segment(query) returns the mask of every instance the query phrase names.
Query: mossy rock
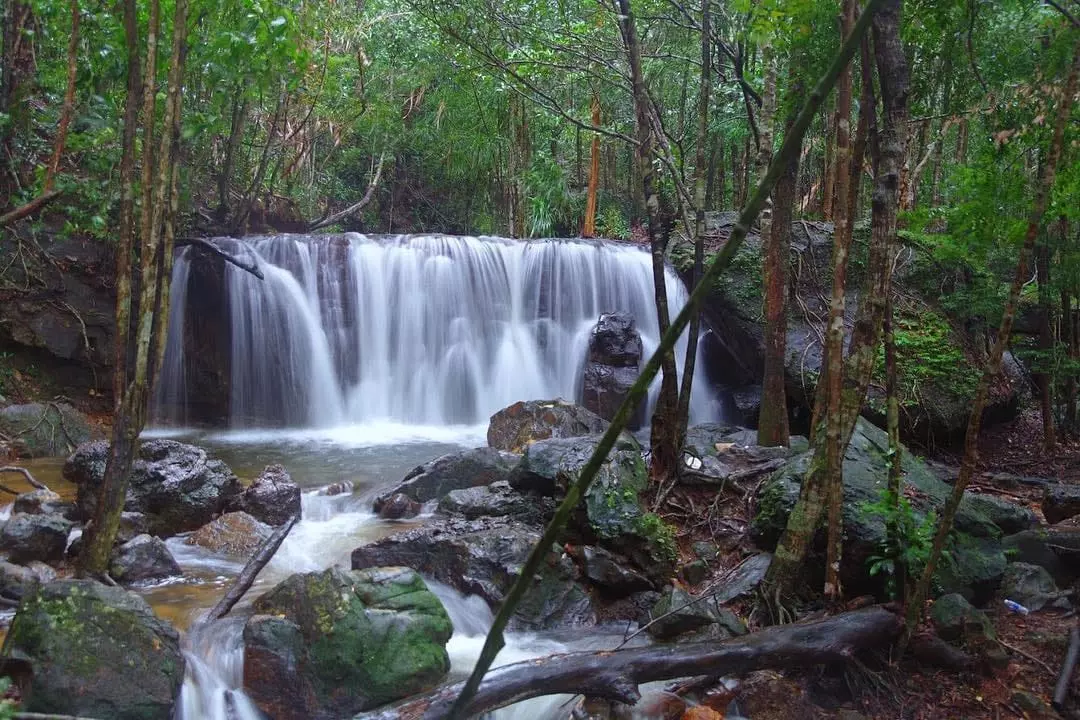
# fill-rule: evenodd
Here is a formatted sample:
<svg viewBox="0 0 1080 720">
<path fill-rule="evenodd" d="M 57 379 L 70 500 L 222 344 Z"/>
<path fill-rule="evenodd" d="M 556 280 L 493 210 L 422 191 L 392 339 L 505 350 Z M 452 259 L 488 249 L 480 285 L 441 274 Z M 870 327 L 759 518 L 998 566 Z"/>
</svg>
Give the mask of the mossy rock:
<svg viewBox="0 0 1080 720">
<path fill-rule="evenodd" d="M 20 606 L 1 651 L 7 669 L 21 678 L 24 711 L 125 720 L 169 720 L 182 683 L 185 665 L 176 630 L 155 616 L 141 596 L 89 580 L 67 580 L 48 583 L 29 595 Z"/>
<path fill-rule="evenodd" d="M 254 602 L 255 616 L 245 625 L 245 688 L 258 706 L 276 718 L 338 718 L 434 688 L 450 669 L 445 646 L 454 630 L 444 607 L 415 571 L 405 568 L 375 568 L 353 571 L 332 568 L 321 573 L 294 574 Z"/>
<path fill-rule="evenodd" d="M 844 458 L 844 512 L 845 540 L 840 579 L 850 592 L 882 593 L 884 587 L 868 574 L 868 559 L 877 554 L 885 536 L 884 518 L 866 510 L 866 506 L 879 500 L 887 484 L 888 464 L 888 440 L 885 432 L 860 417 Z M 949 558 L 940 564 L 937 589 L 961 594 L 980 602 L 988 600 L 1000 581 L 1006 562 L 1000 541 L 1002 534 L 1023 522 L 1024 508 L 1008 508 L 968 493 L 961 503 L 957 514 Z M 798 498 L 800 483 L 814 461 L 812 451 L 794 457 L 765 482 L 757 496 L 757 511 L 752 526 L 756 540 L 765 547 L 774 547 L 786 525 L 788 517 Z M 932 474 L 928 466 L 905 449 L 901 453 L 905 496 L 909 497 L 919 521 L 931 510 L 939 511 L 953 488 Z M 824 536 L 822 531 L 814 548 L 823 552 Z"/>
</svg>

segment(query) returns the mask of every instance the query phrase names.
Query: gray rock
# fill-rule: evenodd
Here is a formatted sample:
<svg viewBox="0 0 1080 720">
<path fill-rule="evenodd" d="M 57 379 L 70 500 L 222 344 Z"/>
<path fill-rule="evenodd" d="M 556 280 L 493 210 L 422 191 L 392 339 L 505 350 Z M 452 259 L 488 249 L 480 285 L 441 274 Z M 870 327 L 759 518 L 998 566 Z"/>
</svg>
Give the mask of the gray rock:
<svg viewBox="0 0 1080 720">
<path fill-rule="evenodd" d="M 1049 606 L 1069 609 L 1068 599 L 1058 588 L 1049 572 L 1040 566 L 1019 562 L 1009 563 L 1005 571 L 1000 591 L 1002 598 L 1014 601 L 1034 612 Z"/>
<path fill-rule="evenodd" d="M 1002 546 L 1009 560 L 1037 565 L 1047 570 L 1060 586 L 1067 585 L 1080 575 L 1080 527 L 1070 527 L 1065 524 L 1028 530 L 1005 537 L 1002 541 Z"/>
<path fill-rule="evenodd" d="M 667 640 L 705 627 L 717 622 L 718 617 L 711 599 L 693 596 L 685 590 L 677 587 L 670 587 L 663 595 L 650 612 L 650 623 L 647 632 L 656 639 Z"/>
<path fill-rule="evenodd" d="M 404 568 L 378 568 L 351 572 L 333 568 L 319 573 L 295 574 L 255 601 L 255 616 L 248 620 L 244 632 L 244 689 L 264 713 L 279 720 L 342 717 L 434 688 L 451 668 L 446 645 L 454 629 L 444 607 L 414 571 Z"/>
<path fill-rule="evenodd" d="M 185 663 L 176 630 L 156 617 L 144 599 L 127 591 L 88 580 L 50 582 L 28 596 L 18 610 L 1 652 L 12 668 L 24 667 L 33 674 L 33 682 L 24 690 L 22 711 L 127 720 L 169 720 L 184 676 Z"/>
<path fill-rule="evenodd" d="M 473 521 L 451 519 L 408 530 L 358 548 L 352 552 L 352 568 L 357 569 L 391 566 L 409 567 L 464 593 L 478 595 L 493 607 L 498 607 L 518 576 L 521 568 L 541 534 L 540 530 L 503 518 L 486 518 Z M 536 630 L 567 626 L 593 625 L 596 621 L 596 613 L 589 595 L 577 581 L 575 564 L 555 547 L 538 574 L 511 622 L 513 629 Z"/>
<path fill-rule="evenodd" d="M 204 449 L 170 440 L 159 439 L 142 443 L 133 466 L 124 509 L 146 515 L 148 533 L 164 538 L 198 528 L 226 510 L 231 500 L 243 490 L 238 479 L 222 461 L 211 458 Z M 107 443 L 99 442 L 81 446 L 65 463 L 63 477 L 78 485 L 76 503 L 82 518 L 92 517 L 103 480 L 109 448 Z"/>
<path fill-rule="evenodd" d="M 518 402 L 497 412 L 490 420 L 487 435 L 488 445 L 493 448 L 518 453 L 522 452 L 530 443 L 545 439 L 574 437 L 603 433 L 609 425 L 607 421 L 583 407 L 559 399 L 551 400 L 535 400 Z"/>
<path fill-rule="evenodd" d="M 993 626 L 986 614 L 976 608 L 962 596 L 957 593 L 951 593 L 938 598 L 931 607 L 930 618 L 937 632 L 943 639 L 954 641 L 968 638 L 974 634 L 990 638 L 995 637 Z"/>
<path fill-rule="evenodd" d="M 119 583 L 127 585 L 143 582 L 160 580 L 181 574 L 181 569 L 163 541 L 147 534 L 137 536 L 114 550 L 110 562 L 110 575 Z"/>
<path fill-rule="evenodd" d="M 55 563 L 63 560 L 69 534 L 73 526 L 72 522 L 58 515 L 35 515 L 19 513 L 11 517 L 0 532 L 0 550 L 6 551 L 10 562 L 25 564 L 32 561 Z"/>
<path fill-rule="evenodd" d="M 708 564 L 704 561 L 699 559 L 687 563 L 680 568 L 680 574 L 685 582 L 690 585 L 696 585 L 703 581 L 707 576 L 708 572 Z"/>
<path fill-rule="evenodd" d="M 15 564 L 5 561 L 0 561 L 0 594 L 9 599 L 22 600 L 25 596 L 34 591 L 43 583 L 39 574 L 29 567 Z"/>
<path fill-rule="evenodd" d="M 606 313 L 601 315 L 590 336 L 582 382 L 582 405 L 602 418 L 611 421 L 637 377 L 642 354 L 642 343 L 632 315 L 625 313 Z M 628 423 L 628 427 L 636 428 L 641 426 L 645 409 L 642 404 Z"/>
<path fill-rule="evenodd" d="M 301 492 L 299 486 L 294 482 L 286 469 L 281 464 L 273 464 L 266 467 L 254 482 L 235 498 L 230 509 L 242 511 L 263 522 L 273 526 L 279 526 L 287 522 L 292 516 L 301 514 Z"/>
<path fill-rule="evenodd" d="M 374 511 L 380 512 L 384 503 L 393 495 L 402 494 L 419 503 L 424 503 L 440 499 L 453 490 L 484 486 L 507 479 L 519 459 L 516 455 L 489 448 L 478 448 L 444 455 L 412 470 L 401 483 L 375 500 Z"/>
<path fill-rule="evenodd" d="M 1042 502 L 1042 511 L 1048 523 L 1053 524 L 1080 514 L 1080 485 L 1065 483 L 1051 483 L 1046 486 Z"/>
<path fill-rule="evenodd" d="M 381 500 L 378 512 L 380 518 L 387 519 L 397 519 L 410 518 L 414 517 L 420 513 L 421 507 L 420 503 L 412 499 L 403 493 L 397 493 Z"/>
<path fill-rule="evenodd" d="M 58 494 L 48 489 L 36 489 L 21 494 L 16 497 L 13 508 L 13 513 L 38 514 L 57 514 L 62 515 L 72 507 L 63 502 Z"/>
<path fill-rule="evenodd" d="M 654 589 L 653 582 L 627 566 L 627 561 L 601 548 L 589 546 L 575 548 L 575 554 L 581 563 L 586 577 L 592 582 L 604 590 L 609 596 L 617 598 L 627 596 L 637 592 Z"/>
<path fill-rule="evenodd" d="M 271 527 L 242 512 L 234 512 L 225 514 L 209 523 L 190 535 L 185 541 L 188 545 L 197 545 L 213 552 L 245 559 L 253 555 L 273 531 Z"/>
<path fill-rule="evenodd" d="M 1030 529 L 1038 525 L 1038 519 L 1035 513 L 1027 507 L 1010 502 L 998 496 L 966 492 L 964 496 L 964 502 L 975 512 L 980 514 L 997 526 L 1005 534 L 1011 534 Z"/>
<path fill-rule="evenodd" d="M 470 519 L 485 517 L 510 517 L 532 525 L 542 523 L 554 510 L 554 502 L 549 498 L 523 494 L 513 489 L 507 481 L 500 481 L 490 485 L 451 491 L 439 501 L 438 511 L 443 514 L 460 516 Z"/>
<path fill-rule="evenodd" d="M 81 444 L 104 437 L 102 431 L 91 423 L 85 415 L 66 403 L 53 403 L 45 404 L 34 403 L 22 405 L 11 405 L 0 409 L 0 434 L 15 438 L 14 448 L 18 454 L 24 457 L 58 457 L 67 455 Z"/>
<path fill-rule="evenodd" d="M 692 550 L 698 559 L 705 561 L 707 563 L 713 563 L 718 559 L 720 551 L 719 546 L 715 543 L 707 541 L 695 541 L 692 545 Z"/>
<path fill-rule="evenodd" d="M 718 604 L 722 604 L 753 592 L 760 584 L 764 578 L 772 559 L 772 555 L 768 553 L 760 553 L 742 561 L 739 565 L 724 573 L 724 580 L 713 588 L 714 601 Z"/>
</svg>

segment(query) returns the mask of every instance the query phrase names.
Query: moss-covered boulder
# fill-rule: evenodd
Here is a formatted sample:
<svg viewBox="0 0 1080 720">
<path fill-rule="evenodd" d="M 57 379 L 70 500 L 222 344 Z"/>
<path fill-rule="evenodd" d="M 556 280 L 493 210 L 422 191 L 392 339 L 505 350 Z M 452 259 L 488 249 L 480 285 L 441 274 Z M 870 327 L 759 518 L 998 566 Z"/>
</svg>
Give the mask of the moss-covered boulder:
<svg viewBox="0 0 1080 720">
<path fill-rule="evenodd" d="M 885 517 L 866 507 L 879 500 L 887 482 L 887 433 L 860 418 L 844 458 L 844 508 L 845 539 L 841 578 L 849 592 L 881 592 L 880 578 L 869 576 L 869 558 L 879 554 L 885 537 Z M 949 554 L 939 565 L 938 592 L 957 592 L 978 603 L 988 601 L 998 586 L 1007 563 L 1001 543 L 1001 535 L 1024 523 L 1024 508 L 1006 508 L 1001 504 L 968 493 L 960 504 Z M 757 511 L 752 528 L 758 542 L 769 547 L 775 546 L 799 495 L 799 486 L 813 459 L 813 452 L 807 452 L 792 458 L 762 485 L 757 498 Z M 904 473 L 904 495 L 910 499 L 918 522 L 930 511 L 940 509 L 953 488 L 937 478 L 923 462 L 904 449 L 900 457 Z M 816 547 L 820 550 L 824 548 L 822 532 Z M 823 563 L 812 562 L 807 567 L 823 568 Z"/>
<path fill-rule="evenodd" d="M 624 433 L 617 440 L 583 498 L 584 523 L 578 523 L 579 529 L 585 536 L 594 535 L 600 543 L 628 556 L 656 582 L 668 578 L 674 573 L 674 562 L 677 555 L 672 528 L 654 514 L 645 511 L 640 498 L 648 483 L 648 473 L 640 445 L 631 435 Z M 599 435 L 537 441 L 526 448 L 520 463 L 511 475 L 510 484 L 520 491 L 561 497 L 569 486 L 576 481 L 598 444 Z"/>
<path fill-rule="evenodd" d="M 88 580 L 70 580 L 48 583 L 29 595 L 20 606 L 0 653 L 7 673 L 17 676 L 23 691 L 23 711 L 123 720 L 169 720 L 182 683 L 185 665 L 176 630 L 155 616 L 147 603 L 136 594 Z"/>
<path fill-rule="evenodd" d="M 497 412 L 491 417 L 487 433 L 488 444 L 491 448 L 518 453 L 534 442 L 551 438 L 564 438 L 603 433 L 609 425 L 607 421 L 584 407 L 560 399 L 520 401 Z"/>
<path fill-rule="evenodd" d="M 414 571 L 406 568 L 376 568 L 354 572 L 333 568 L 320 573 L 295 574 L 255 601 L 255 615 L 245 624 L 244 688 L 261 710 L 277 720 L 339 718 L 436 687 L 450 668 L 445 646 L 454 629 L 444 607 Z"/>
<path fill-rule="evenodd" d="M 0 408 L 0 433 L 15 439 L 12 447 L 18 455 L 25 457 L 59 457 L 66 456 L 81 444 L 104 437 L 102 430 L 91 423 L 85 415 L 66 403 L 31 403 Z"/>
</svg>

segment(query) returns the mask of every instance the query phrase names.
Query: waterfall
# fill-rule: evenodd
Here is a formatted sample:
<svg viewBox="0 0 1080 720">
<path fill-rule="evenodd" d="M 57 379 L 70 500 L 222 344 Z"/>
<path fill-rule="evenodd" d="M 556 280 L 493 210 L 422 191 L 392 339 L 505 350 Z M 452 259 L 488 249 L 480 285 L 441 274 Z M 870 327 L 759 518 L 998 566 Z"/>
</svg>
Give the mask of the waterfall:
<svg viewBox="0 0 1080 720">
<path fill-rule="evenodd" d="M 660 339 L 654 303 L 650 254 L 641 247 L 611 242 L 571 240 L 510 241 L 505 239 L 432 235 L 368 236 L 352 233 L 341 235 L 284 235 L 215 240 L 222 248 L 241 256 L 255 255 L 265 276 L 262 280 L 232 265 L 224 265 L 224 290 L 215 305 L 222 318 L 198 320 L 227 323 L 227 386 L 200 393 L 227 398 L 227 423 L 234 428 L 278 426 L 315 428 L 385 421 L 421 425 L 473 425 L 485 422 L 494 412 L 518 400 L 560 397 L 578 399 L 589 332 L 602 312 L 621 311 L 634 315 L 647 356 Z M 191 422 L 188 409 L 198 393 L 190 378 L 214 376 L 200 367 L 206 353 L 183 342 L 186 323 L 193 320 L 187 293 L 194 292 L 189 248 L 175 261 L 170 337 L 157 398 L 159 421 L 181 425 Z M 709 419 L 717 413 L 701 370 L 691 412 L 697 419 Z M 688 293 L 676 273 L 668 270 L 668 301 L 673 315 L 684 305 Z M 676 351 L 681 363 L 685 342 Z"/>
</svg>

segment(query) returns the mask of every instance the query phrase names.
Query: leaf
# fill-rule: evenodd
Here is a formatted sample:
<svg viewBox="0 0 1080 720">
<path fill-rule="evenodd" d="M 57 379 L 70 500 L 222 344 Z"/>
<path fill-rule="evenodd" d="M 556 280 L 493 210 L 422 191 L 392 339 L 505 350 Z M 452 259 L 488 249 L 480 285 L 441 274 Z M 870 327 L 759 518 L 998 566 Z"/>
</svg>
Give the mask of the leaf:
<svg viewBox="0 0 1080 720">
<path fill-rule="evenodd" d="M 270 26 L 274 28 L 279 27 L 283 25 L 287 22 L 286 17 L 280 16 L 270 22 Z"/>
</svg>

